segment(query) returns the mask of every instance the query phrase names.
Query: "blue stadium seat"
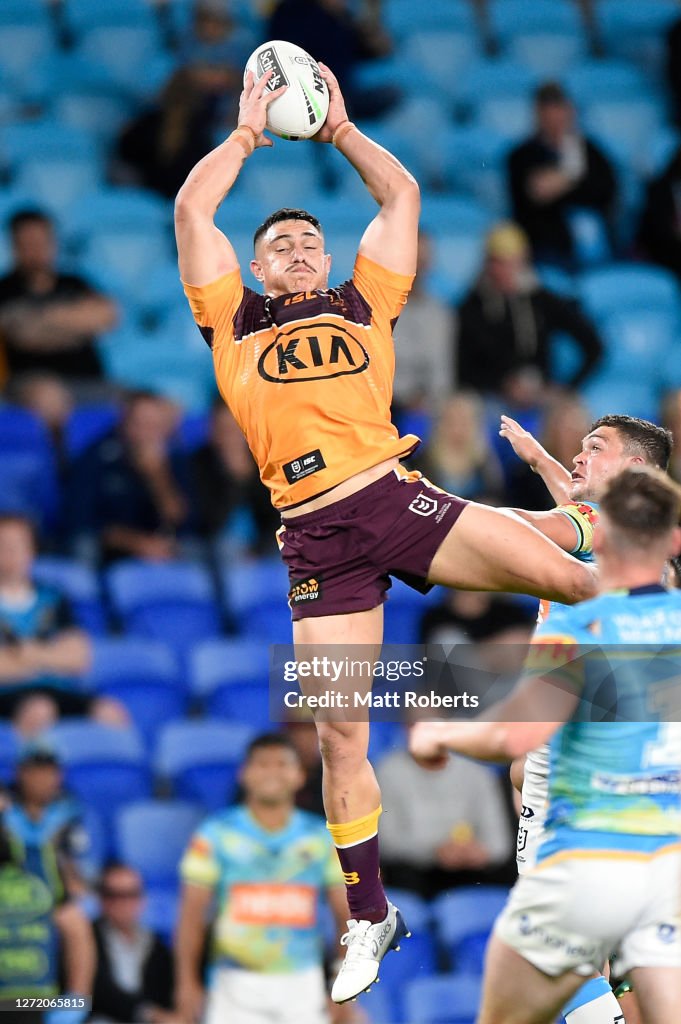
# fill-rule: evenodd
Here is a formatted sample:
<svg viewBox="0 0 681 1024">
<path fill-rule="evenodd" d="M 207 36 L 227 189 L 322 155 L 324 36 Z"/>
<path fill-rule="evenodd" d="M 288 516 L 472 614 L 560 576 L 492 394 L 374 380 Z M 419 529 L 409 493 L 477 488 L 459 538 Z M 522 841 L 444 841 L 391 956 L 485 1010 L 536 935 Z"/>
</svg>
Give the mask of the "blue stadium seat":
<svg viewBox="0 0 681 1024">
<path fill-rule="evenodd" d="M 277 558 L 238 563 L 224 566 L 221 573 L 221 579 L 225 603 L 228 612 L 234 617 L 239 628 L 244 629 L 248 626 L 249 620 L 257 617 L 266 618 L 270 608 L 287 607 L 286 595 L 289 589 L 288 572 L 283 562 Z"/>
<path fill-rule="evenodd" d="M 127 295 L 136 299 L 144 294 L 146 282 L 145 276 L 147 269 L 167 260 L 171 252 L 171 241 L 162 227 L 155 229 L 147 226 L 134 228 L 129 227 L 93 229 L 85 242 L 78 259 L 81 270 L 86 274 L 92 266 L 97 268 L 98 275 L 105 280 L 110 276 L 124 287 Z"/>
<path fill-rule="evenodd" d="M 217 810 L 229 804 L 234 797 L 239 768 L 247 745 L 254 735 L 254 729 L 248 724 L 205 721 L 169 723 L 160 733 L 155 761 L 155 769 L 158 775 L 172 782 L 175 797 L 196 802 L 211 810 Z"/>
<path fill-rule="evenodd" d="M 89 0 L 66 0 L 66 15 L 71 29 L 77 33 L 96 27 L 113 27 L 121 25 L 150 26 L 154 24 L 152 5 L 145 0 L 97 0 L 96 5 Z"/>
<path fill-rule="evenodd" d="M 652 74 L 659 73 L 663 58 L 666 32 L 679 16 L 678 4 L 673 0 L 646 0 L 646 4 L 634 0 L 600 0 L 597 11 L 598 22 L 607 51 L 618 57 L 635 61 Z"/>
<path fill-rule="evenodd" d="M 314 210 L 314 196 L 321 188 L 317 167 L 307 158 L 305 153 L 301 150 L 299 161 L 294 164 L 276 165 L 276 154 L 271 162 L 266 165 L 262 163 L 248 167 L 250 172 L 244 179 L 244 192 L 257 201 L 265 194 L 273 210 L 282 207 L 296 207 Z M 253 229 L 258 225 L 252 220 Z M 281 146 L 288 144 L 282 141 Z"/>
<path fill-rule="evenodd" d="M 187 304 L 179 277 L 177 259 L 168 259 L 151 268 L 147 277 L 145 288 L 137 298 L 137 309 L 142 316 L 157 322 L 167 315 L 170 308 L 171 315 L 175 315 L 175 309 L 185 309 Z"/>
<path fill-rule="evenodd" d="M 79 197 L 95 188 L 103 177 L 103 168 L 96 155 L 64 157 L 57 154 L 51 158 L 46 155 L 29 158 L 21 163 L 14 177 L 15 186 L 31 194 L 35 204 L 46 209 L 58 218 L 64 215 L 67 210 Z"/>
<path fill-rule="evenodd" d="M 450 956 L 457 971 L 480 973 L 482 969 L 484 953 L 492 926 L 508 899 L 508 890 L 497 886 L 471 886 L 441 894 L 433 903 L 433 914 L 439 941 Z"/>
<path fill-rule="evenodd" d="M 615 149 L 626 156 L 628 162 L 636 166 L 641 159 L 640 154 L 647 149 L 650 138 L 658 132 L 664 112 L 656 98 L 644 96 L 600 100 L 596 98 L 588 104 L 584 112 L 583 119 L 584 129 L 602 144 Z"/>
<path fill-rule="evenodd" d="M 128 710 L 135 725 L 145 740 L 147 747 L 151 748 L 160 729 L 169 721 L 183 717 L 187 711 L 189 695 L 172 648 L 158 641 L 131 637 L 98 640 L 95 644 L 93 665 L 88 677 L 89 684 L 95 692 L 121 701 Z"/>
<path fill-rule="evenodd" d="M 210 716 L 251 722 L 263 728 L 269 728 L 269 650 L 260 643 L 236 640 L 215 640 L 198 645 L 192 652 L 190 663 L 190 682 L 192 693 L 201 699 L 205 710 Z"/>
<path fill-rule="evenodd" d="M 34 563 L 33 576 L 36 581 L 52 586 L 65 594 L 69 601 L 78 624 L 90 633 L 98 636 L 106 632 L 107 626 L 106 615 L 101 598 L 98 580 L 93 570 L 81 562 L 58 556 L 42 556 Z"/>
<path fill-rule="evenodd" d="M 198 564 L 178 562 L 155 565 L 141 562 L 129 561 L 112 567 L 107 574 L 107 582 L 114 610 L 123 620 L 127 629 L 135 634 L 166 642 L 182 653 L 200 641 L 218 635 L 221 631 L 221 617 L 209 573 Z"/>
<path fill-rule="evenodd" d="M 177 883 L 159 885 L 146 886 L 144 906 L 141 919 L 143 924 L 161 938 L 170 947 L 172 946 L 178 918 L 179 904 L 179 888 Z"/>
<path fill-rule="evenodd" d="M 439 232 L 433 227 L 428 229 L 433 236 L 434 259 L 433 266 L 429 275 L 429 289 L 444 301 L 455 302 L 460 300 L 479 274 L 484 256 L 485 229 L 471 228 L 459 231 L 442 228 Z"/>
<path fill-rule="evenodd" d="M 20 24 L 33 24 L 47 21 L 44 0 L 4 0 L 0 7 L 0 25 L 4 31 L 5 26 Z"/>
<path fill-rule="evenodd" d="M 387 720 L 378 720 L 371 723 L 369 746 L 369 758 L 373 764 L 377 763 L 380 759 L 396 749 L 403 749 L 406 745 L 406 733 L 403 725 L 399 722 Z M 374 692 L 392 688 L 390 682 L 380 686 L 376 681 L 374 687 Z"/>
<path fill-rule="evenodd" d="M 575 30 L 566 29 L 560 31 L 537 29 L 526 29 L 525 25 L 521 24 L 520 30 L 509 39 L 507 50 L 510 58 L 525 65 L 538 75 L 549 79 L 563 76 L 568 70 L 586 58 L 587 49 L 584 35 L 579 29 Z M 538 9 L 535 3 L 532 8 Z"/>
<path fill-rule="evenodd" d="M 209 415 L 205 413 L 196 413 L 188 412 L 183 417 L 174 438 L 174 443 L 178 449 L 187 452 L 194 452 L 206 443 L 209 437 L 211 420 Z"/>
<path fill-rule="evenodd" d="M 616 374 L 641 382 L 645 380 L 654 381 L 661 380 L 667 363 L 678 361 L 678 354 L 675 350 L 675 341 L 679 333 L 679 318 L 665 311 L 653 308 L 644 308 L 613 313 L 603 320 L 601 327 L 602 336 L 605 343 L 605 358 L 598 371 Z"/>
<path fill-rule="evenodd" d="M 30 23 L 5 23 L 0 15 L 0 64 L 6 77 L 12 82 L 19 93 L 23 92 L 36 66 L 47 58 L 54 46 L 54 38 L 50 26 L 40 19 Z"/>
<path fill-rule="evenodd" d="M 112 728 L 85 720 L 61 720 L 48 733 L 60 752 L 64 762 L 66 784 L 84 801 L 95 807 L 108 822 L 124 802 L 148 798 L 151 794 L 151 773 L 147 763 L 141 738 L 134 729 Z"/>
<path fill-rule="evenodd" d="M 20 122 L 4 125 L 0 131 L 0 160 L 5 168 L 14 168 L 28 159 L 54 158 L 57 153 L 61 159 L 72 158 L 91 159 L 93 140 L 87 133 L 66 126 L 55 119 L 45 118 L 39 121 Z"/>
<path fill-rule="evenodd" d="M 142 189 L 109 186 L 100 189 L 82 197 L 69 213 L 68 233 L 72 240 L 85 241 L 92 230 L 101 231 L 105 229 L 122 230 L 153 230 L 164 226 L 169 228 L 172 221 L 172 208 L 169 201 Z"/>
<path fill-rule="evenodd" d="M 149 800 L 129 804 L 118 812 L 115 824 L 116 850 L 119 858 L 135 867 L 142 875 L 147 885 L 170 885 L 177 884 L 179 862 L 193 833 L 205 814 L 199 806 L 181 801 L 169 801 Z"/>
<path fill-rule="evenodd" d="M 468 69 L 462 78 L 458 92 L 460 101 L 470 109 L 476 110 L 482 102 L 491 99 L 503 99 L 520 98 L 530 101 L 532 91 L 538 80 L 536 74 L 522 64 L 511 60 L 482 58 Z"/>
<path fill-rule="evenodd" d="M 551 0 L 549 4 L 537 3 L 533 0 L 503 0 L 490 6 L 492 27 L 502 43 L 513 37 L 519 32 L 572 33 L 581 31 L 581 22 L 579 14 L 572 0 Z"/>
<path fill-rule="evenodd" d="M 72 459 L 83 453 L 86 449 L 100 440 L 112 430 L 119 420 L 121 411 L 119 406 L 113 403 L 79 405 L 73 410 L 66 423 L 64 434 L 64 445 L 68 457 Z"/>
<path fill-rule="evenodd" d="M 570 69 L 566 74 L 564 80 L 565 87 L 572 98 L 579 107 L 586 107 L 591 103 L 596 101 L 637 99 L 648 94 L 649 90 L 645 77 L 633 65 L 617 60 L 588 60 Z"/>
<path fill-rule="evenodd" d="M 580 275 L 577 283 L 578 295 L 587 312 L 592 316 L 600 320 L 612 312 L 639 307 L 666 310 L 672 313 L 678 311 L 680 304 L 679 287 L 675 276 L 668 271 L 650 264 L 638 263 L 626 264 L 622 263 L 586 272 Z"/>
<path fill-rule="evenodd" d="M 124 87 L 128 87 L 135 82 L 137 76 L 143 74 L 161 48 L 157 27 L 153 25 L 126 25 L 119 23 L 92 27 L 80 33 L 77 52 L 81 56 L 88 60 L 99 60 L 115 82 Z"/>
<path fill-rule="evenodd" d="M 14 772 L 14 768 L 19 747 L 19 742 L 16 732 L 10 724 L 5 722 L 0 722 L 0 784 L 7 784 L 13 778 Z"/>
<path fill-rule="evenodd" d="M 413 32 L 403 44 L 400 53 L 414 68 L 419 68 L 419 82 L 429 81 L 432 88 L 437 89 L 450 99 L 455 99 L 457 92 L 456 78 L 474 61 L 480 57 L 480 49 L 478 39 L 467 30 L 447 28 L 443 26 L 426 30 L 419 29 Z M 443 68 L 448 68 L 447 74 L 443 75 Z M 398 76 L 397 80 L 400 84 L 403 79 Z"/>
<path fill-rule="evenodd" d="M 505 163 L 509 145 L 506 137 L 481 126 L 472 124 L 445 128 L 432 140 L 431 150 L 434 164 L 431 180 L 437 186 L 456 192 L 469 194 L 496 216 L 503 215 L 507 206 L 506 173 Z"/>
<path fill-rule="evenodd" d="M 654 421 L 658 418 L 661 394 L 659 388 L 649 380 L 632 380 L 629 376 L 615 375 L 604 373 L 589 380 L 582 386 L 581 396 L 589 409 L 594 419 L 611 412 L 613 403 L 613 395 L 617 395 L 617 407 L 622 413 Z"/>
<path fill-rule="evenodd" d="M 55 466 L 51 453 L 23 451 L 11 451 L 5 450 L 0 453 L 0 511 L 26 515 L 42 528 L 51 528 L 55 526 L 58 514 L 59 494 Z"/>
<path fill-rule="evenodd" d="M 469 30 L 472 40 L 475 35 L 475 21 L 471 5 L 465 0 L 432 0 L 428 3 L 420 6 L 416 16 L 413 0 L 386 0 L 382 9 L 384 24 L 389 33 L 399 39 L 410 35 L 415 29 L 417 20 L 419 30 L 444 29 Z"/>
<path fill-rule="evenodd" d="M 475 1024 L 480 1001 L 482 986 L 481 975 L 457 973 L 453 974 L 413 980 L 408 983 L 405 1000 L 406 1018 L 410 1024 Z"/>
</svg>

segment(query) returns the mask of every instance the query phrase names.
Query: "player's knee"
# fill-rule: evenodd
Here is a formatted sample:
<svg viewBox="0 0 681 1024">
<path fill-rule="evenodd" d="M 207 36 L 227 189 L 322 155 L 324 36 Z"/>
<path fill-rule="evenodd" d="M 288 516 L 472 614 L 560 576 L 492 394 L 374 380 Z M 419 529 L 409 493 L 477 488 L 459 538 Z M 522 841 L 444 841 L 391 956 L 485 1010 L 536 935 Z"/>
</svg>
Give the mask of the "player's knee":
<svg viewBox="0 0 681 1024">
<path fill-rule="evenodd" d="M 326 767 L 339 770 L 345 767 L 350 769 L 355 765 L 363 761 L 367 755 L 367 744 L 365 732 L 358 723 L 334 722 L 318 723 L 319 745 L 323 762 Z"/>
</svg>

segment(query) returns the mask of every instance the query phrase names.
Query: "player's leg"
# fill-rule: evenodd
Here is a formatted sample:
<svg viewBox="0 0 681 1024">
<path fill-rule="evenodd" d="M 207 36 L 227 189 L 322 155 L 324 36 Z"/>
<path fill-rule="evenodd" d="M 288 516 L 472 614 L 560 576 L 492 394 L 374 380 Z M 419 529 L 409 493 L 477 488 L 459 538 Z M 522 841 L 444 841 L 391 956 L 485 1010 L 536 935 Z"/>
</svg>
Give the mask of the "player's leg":
<svg viewBox="0 0 681 1024">
<path fill-rule="evenodd" d="M 643 1018 L 642 1018 L 636 994 L 632 989 L 628 988 L 626 991 L 616 994 L 622 1015 L 622 1020 L 619 1024 L 643 1024 Z"/>
<path fill-rule="evenodd" d="M 482 1000 L 477 1024 L 553 1024 L 559 1012 L 582 984 L 584 979 L 571 971 L 558 977 L 551 977 L 540 971 L 507 945 L 494 933 L 490 940 L 486 957 Z"/>
<path fill-rule="evenodd" d="M 679 1019 L 681 1004 L 681 968 L 673 967 L 638 967 L 631 971 L 633 987 L 637 998 L 643 1024 L 668 1024 Z"/>
<path fill-rule="evenodd" d="M 567 603 L 572 603 L 594 596 L 595 578 L 592 570 L 569 555 L 531 526 L 509 512 L 470 502 L 462 511 L 437 551 L 431 563 L 428 575 L 429 582 L 466 589 L 517 592 Z"/>
<path fill-rule="evenodd" d="M 371 687 L 372 671 L 353 669 L 330 682 L 317 679 L 311 685 L 334 689 L 349 698 L 349 706 L 345 713 L 338 714 L 335 708 L 328 713 L 317 713 L 316 720 L 323 766 L 323 791 L 326 816 L 344 874 L 349 908 L 352 921 L 346 940 L 347 950 L 344 963 L 332 989 L 332 998 L 337 1002 L 346 1002 L 368 988 L 377 977 L 380 961 L 389 948 L 395 948 L 406 931 L 401 915 L 387 900 L 380 876 L 378 836 L 378 822 L 381 811 L 380 790 L 368 757 L 369 727 L 366 710 L 351 707 L 354 692 L 367 693 Z M 296 659 L 309 661 L 316 656 L 350 660 L 372 666 L 380 654 L 383 624 L 383 609 L 380 605 L 368 611 L 346 614 L 303 618 L 293 622 Z"/>
</svg>

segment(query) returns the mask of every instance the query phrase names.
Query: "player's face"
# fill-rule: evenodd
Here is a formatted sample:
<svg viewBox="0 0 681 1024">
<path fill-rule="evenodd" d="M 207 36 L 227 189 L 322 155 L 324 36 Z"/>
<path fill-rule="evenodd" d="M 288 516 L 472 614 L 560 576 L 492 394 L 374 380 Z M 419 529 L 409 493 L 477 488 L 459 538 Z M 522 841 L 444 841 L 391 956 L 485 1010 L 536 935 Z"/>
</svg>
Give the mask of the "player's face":
<svg viewBox="0 0 681 1024">
<path fill-rule="evenodd" d="M 0 528 L 0 578 L 8 582 L 26 582 L 30 577 L 35 554 L 34 545 L 32 534 L 27 525 L 18 521 L 4 523 Z"/>
<path fill-rule="evenodd" d="M 633 463 L 642 463 L 641 457 L 625 455 L 623 442 L 614 428 L 603 426 L 589 434 L 582 440 L 582 450 L 574 459 L 570 496 L 571 500 L 598 501 L 610 480 L 618 473 Z"/>
<path fill-rule="evenodd" d="M 274 806 L 292 802 L 295 794 L 305 781 L 298 757 L 295 752 L 283 746 L 257 748 L 251 755 L 241 772 L 241 781 L 248 801 Z"/>
<path fill-rule="evenodd" d="M 293 293 L 327 289 L 331 257 L 324 252 L 324 240 L 322 235 L 310 222 L 297 220 L 277 222 L 258 241 L 255 258 L 251 263 L 251 269 L 255 276 L 263 285 L 265 293 L 273 297 Z"/>
</svg>

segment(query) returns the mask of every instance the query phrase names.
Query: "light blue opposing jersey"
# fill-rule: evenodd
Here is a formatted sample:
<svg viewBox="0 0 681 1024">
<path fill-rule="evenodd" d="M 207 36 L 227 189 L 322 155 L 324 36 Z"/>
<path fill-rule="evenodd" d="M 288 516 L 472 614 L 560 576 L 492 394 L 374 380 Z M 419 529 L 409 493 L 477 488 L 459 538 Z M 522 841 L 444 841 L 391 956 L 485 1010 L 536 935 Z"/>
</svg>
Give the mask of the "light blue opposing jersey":
<svg viewBox="0 0 681 1024">
<path fill-rule="evenodd" d="M 572 607 L 553 606 L 549 622 L 540 625 L 533 641 L 535 667 L 549 664 L 553 653 L 556 678 L 562 677 L 580 692 L 580 701 L 572 717 L 551 739 L 546 841 L 538 852 L 540 860 L 568 846 L 649 851 L 681 835 L 681 722 L 663 721 L 664 717 L 679 717 L 668 711 L 681 705 L 681 592 L 651 587 L 632 592 L 612 592 Z"/>
</svg>

